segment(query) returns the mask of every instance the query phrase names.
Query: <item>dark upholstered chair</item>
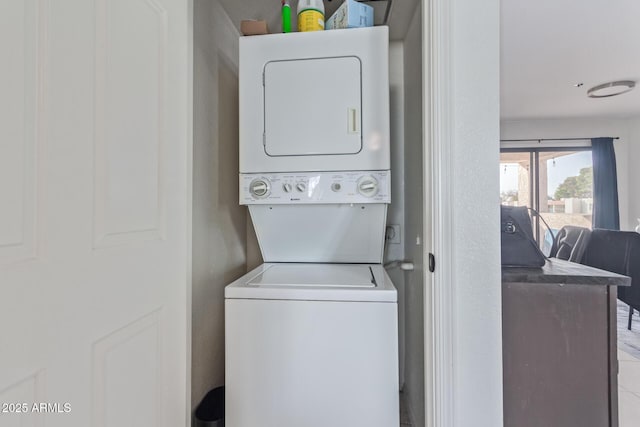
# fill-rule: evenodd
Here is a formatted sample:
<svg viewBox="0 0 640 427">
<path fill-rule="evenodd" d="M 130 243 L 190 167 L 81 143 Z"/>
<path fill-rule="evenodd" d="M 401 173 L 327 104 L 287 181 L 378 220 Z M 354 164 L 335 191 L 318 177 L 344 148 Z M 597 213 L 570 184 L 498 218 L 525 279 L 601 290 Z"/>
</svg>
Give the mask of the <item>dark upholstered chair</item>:
<svg viewBox="0 0 640 427">
<path fill-rule="evenodd" d="M 591 234 L 591 230 L 587 228 L 575 226 L 564 226 L 559 230 L 554 239 L 552 247 L 549 256 L 573 262 L 580 263 L 582 259 Z"/>
<path fill-rule="evenodd" d="M 635 232 L 615 231 L 611 230 L 595 229 L 591 233 L 584 255 L 579 263 L 631 277 L 632 281 L 631 287 L 618 287 L 618 298 L 630 306 L 628 328 L 631 329 L 631 322 L 634 309 L 640 311 L 640 234 Z"/>
</svg>

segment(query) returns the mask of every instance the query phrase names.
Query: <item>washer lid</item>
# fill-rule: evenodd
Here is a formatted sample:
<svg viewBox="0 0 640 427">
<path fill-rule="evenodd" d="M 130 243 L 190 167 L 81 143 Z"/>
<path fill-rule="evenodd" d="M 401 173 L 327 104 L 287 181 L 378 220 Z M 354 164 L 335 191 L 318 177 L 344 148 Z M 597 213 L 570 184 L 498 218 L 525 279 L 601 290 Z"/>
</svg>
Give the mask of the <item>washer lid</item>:
<svg viewBox="0 0 640 427">
<path fill-rule="evenodd" d="M 225 288 L 225 299 L 263 299 L 324 301 L 397 302 L 397 292 L 381 264 L 335 264 L 271 263 L 265 263 L 233 282 Z"/>
<path fill-rule="evenodd" d="M 370 266 L 366 265 L 315 264 L 271 264 L 259 274 L 248 281 L 248 285 L 258 286 L 328 287 L 370 288 L 376 286 L 375 278 Z"/>
</svg>

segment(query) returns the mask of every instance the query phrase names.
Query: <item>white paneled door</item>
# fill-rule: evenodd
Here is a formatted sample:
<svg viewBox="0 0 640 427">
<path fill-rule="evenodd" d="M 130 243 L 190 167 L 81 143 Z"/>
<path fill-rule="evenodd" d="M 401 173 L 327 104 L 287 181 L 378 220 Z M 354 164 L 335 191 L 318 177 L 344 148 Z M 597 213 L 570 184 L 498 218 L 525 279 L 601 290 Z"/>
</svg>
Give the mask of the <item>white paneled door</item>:
<svg viewBox="0 0 640 427">
<path fill-rule="evenodd" d="M 0 427 L 128 427 L 186 426 L 187 422 L 189 284 L 189 270 L 191 82 L 189 0 L 0 0 Z"/>
</svg>

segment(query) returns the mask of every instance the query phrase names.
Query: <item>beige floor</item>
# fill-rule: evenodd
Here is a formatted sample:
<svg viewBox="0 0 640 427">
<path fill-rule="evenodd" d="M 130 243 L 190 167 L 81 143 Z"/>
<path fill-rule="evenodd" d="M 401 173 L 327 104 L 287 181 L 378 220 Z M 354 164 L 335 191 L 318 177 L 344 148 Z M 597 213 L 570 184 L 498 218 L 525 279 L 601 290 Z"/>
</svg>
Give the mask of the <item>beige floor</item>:
<svg viewBox="0 0 640 427">
<path fill-rule="evenodd" d="M 635 358 L 631 355 L 619 349 L 618 348 L 619 371 L 618 381 L 619 387 L 619 427 L 636 427 L 640 425 L 640 359 Z"/>
</svg>

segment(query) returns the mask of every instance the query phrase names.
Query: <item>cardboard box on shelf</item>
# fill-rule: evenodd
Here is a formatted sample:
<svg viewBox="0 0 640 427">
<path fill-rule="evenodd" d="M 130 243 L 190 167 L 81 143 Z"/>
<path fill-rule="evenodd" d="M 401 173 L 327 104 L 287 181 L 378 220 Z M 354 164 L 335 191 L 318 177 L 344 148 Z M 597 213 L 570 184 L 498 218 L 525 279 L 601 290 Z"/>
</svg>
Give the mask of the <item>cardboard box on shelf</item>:
<svg viewBox="0 0 640 427">
<path fill-rule="evenodd" d="M 354 0 L 345 0 L 344 2 L 326 22 L 325 27 L 326 30 L 335 29 L 369 27 L 373 26 L 374 18 L 373 7 Z"/>
<path fill-rule="evenodd" d="M 263 20 L 242 20 L 240 25 L 241 33 L 246 36 L 257 35 L 261 35 L 268 34 L 267 23 Z"/>
</svg>

